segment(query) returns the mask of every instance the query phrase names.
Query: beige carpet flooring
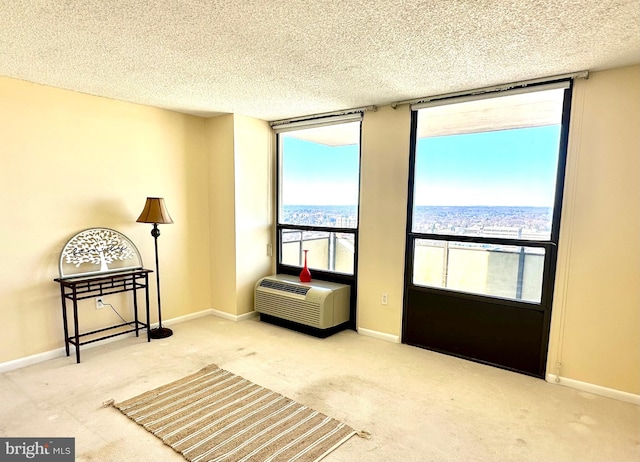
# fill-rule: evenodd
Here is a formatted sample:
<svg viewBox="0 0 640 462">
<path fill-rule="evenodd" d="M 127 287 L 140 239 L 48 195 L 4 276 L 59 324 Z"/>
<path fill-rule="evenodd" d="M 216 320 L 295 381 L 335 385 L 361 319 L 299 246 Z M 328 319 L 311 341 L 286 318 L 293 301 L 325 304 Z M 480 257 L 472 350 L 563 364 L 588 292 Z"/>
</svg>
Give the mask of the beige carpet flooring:
<svg viewBox="0 0 640 462">
<path fill-rule="evenodd" d="M 123 400 L 186 375 L 211 363 L 331 416 L 358 430 L 367 430 L 373 435 L 369 440 L 353 437 L 323 460 L 328 462 L 379 461 L 640 461 L 640 407 L 547 383 L 541 380 L 399 344 L 393 344 L 346 331 L 323 340 L 252 320 L 237 323 L 210 316 L 172 326 L 175 336 L 150 342 L 130 337 L 82 351 L 82 364 L 75 364 L 74 357 L 63 357 L 0 375 L 0 436 L 76 437 L 76 461 L 183 461 L 182 456 L 114 409 L 100 407 L 107 399 Z"/>
</svg>

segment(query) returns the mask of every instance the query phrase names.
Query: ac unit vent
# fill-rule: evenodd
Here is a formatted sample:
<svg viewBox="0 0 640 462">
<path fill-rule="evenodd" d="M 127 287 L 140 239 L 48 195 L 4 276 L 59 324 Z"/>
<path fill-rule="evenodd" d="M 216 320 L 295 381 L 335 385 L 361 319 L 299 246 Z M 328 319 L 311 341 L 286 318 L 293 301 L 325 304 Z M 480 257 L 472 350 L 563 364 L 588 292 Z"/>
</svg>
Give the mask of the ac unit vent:
<svg viewBox="0 0 640 462">
<path fill-rule="evenodd" d="M 306 295 L 311 288 L 306 286 L 297 285 L 293 285 L 278 281 L 264 279 L 260 282 L 259 287 L 261 287 L 292 293 L 299 295 Z"/>
<path fill-rule="evenodd" d="M 349 320 L 350 289 L 348 285 L 316 280 L 304 285 L 299 283 L 297 276 L 285 275 L 266 276 L 255 283 L 254 309 L 259 313 L 267 315 L 320 329 L 326 329 L 337 326 Z"/>
</svg>

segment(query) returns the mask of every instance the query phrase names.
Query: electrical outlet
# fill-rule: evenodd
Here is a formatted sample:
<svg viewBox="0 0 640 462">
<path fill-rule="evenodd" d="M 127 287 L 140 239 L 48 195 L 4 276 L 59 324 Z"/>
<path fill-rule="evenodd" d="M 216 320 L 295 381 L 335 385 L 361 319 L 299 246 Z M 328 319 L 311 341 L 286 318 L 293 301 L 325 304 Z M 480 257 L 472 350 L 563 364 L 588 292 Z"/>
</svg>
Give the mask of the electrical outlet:
<svg viewBox="0 0 640 462">
<path fill-rule="evenodd" d="M 95 300 L 96 305 L 96 309 L 100 309 L 104 308 L 105 305 L 104 300 L 102 297 L 97 297 Z"/>
<path fill-rule="evenodd" d="M 384 305 L 388 305 L 388 294 L 386 293 L 382 293 L 381 300 L 381 304 Z"/>
</svg>

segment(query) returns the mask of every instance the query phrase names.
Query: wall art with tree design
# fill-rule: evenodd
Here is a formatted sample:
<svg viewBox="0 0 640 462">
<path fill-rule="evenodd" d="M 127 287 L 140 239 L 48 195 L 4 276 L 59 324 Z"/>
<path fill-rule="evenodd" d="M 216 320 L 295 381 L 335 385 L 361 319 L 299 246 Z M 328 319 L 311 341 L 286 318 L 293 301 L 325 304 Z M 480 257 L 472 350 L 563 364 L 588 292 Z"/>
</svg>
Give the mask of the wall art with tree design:
<svg viewBox="0 0 640 462">
<path fill-rule="evenodd" d="M 91 228 L 82 231 L 71 238 L 64 247 L 61 253 L 59 264 L 60 277 L 111 272 L 142 267 L 142 260 L 136 247 L 130 239 L 120 232 L 107 228 Z"/>
</svg>

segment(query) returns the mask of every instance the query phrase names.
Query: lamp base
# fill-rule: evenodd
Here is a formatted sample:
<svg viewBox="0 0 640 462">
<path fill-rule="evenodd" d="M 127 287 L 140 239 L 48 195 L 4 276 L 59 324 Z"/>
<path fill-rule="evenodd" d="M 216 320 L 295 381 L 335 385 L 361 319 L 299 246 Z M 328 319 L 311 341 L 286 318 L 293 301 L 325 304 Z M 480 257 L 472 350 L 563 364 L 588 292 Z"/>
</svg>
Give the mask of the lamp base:
<svg viewBox="0 0 640 462">
<path fill-rule="evenodd" d="M 169 337 L 173 335 L 173 333 L 171 329 L 164 327 L 159 327 L 150 330 L 149 334 L 152 339 L 160 339 Z"/>
</svg>

